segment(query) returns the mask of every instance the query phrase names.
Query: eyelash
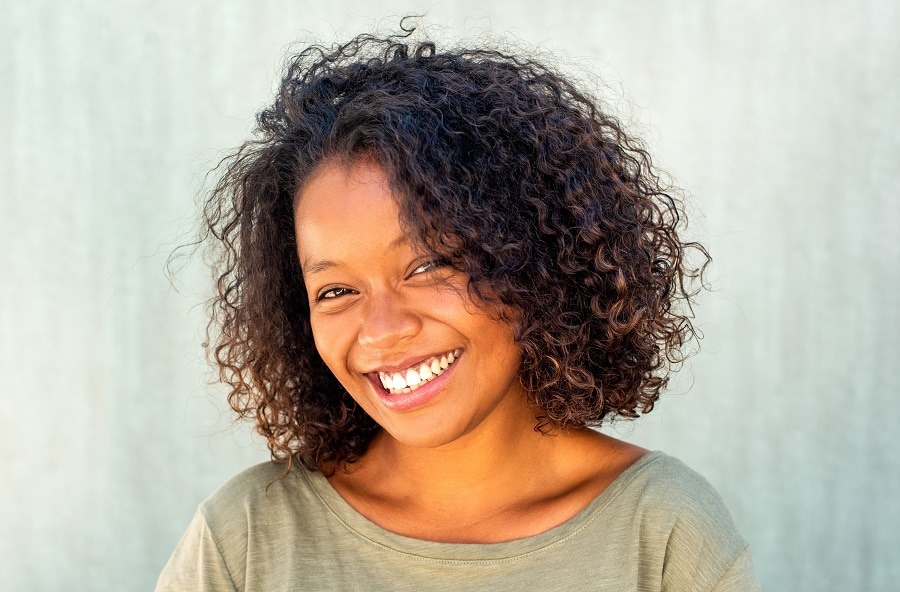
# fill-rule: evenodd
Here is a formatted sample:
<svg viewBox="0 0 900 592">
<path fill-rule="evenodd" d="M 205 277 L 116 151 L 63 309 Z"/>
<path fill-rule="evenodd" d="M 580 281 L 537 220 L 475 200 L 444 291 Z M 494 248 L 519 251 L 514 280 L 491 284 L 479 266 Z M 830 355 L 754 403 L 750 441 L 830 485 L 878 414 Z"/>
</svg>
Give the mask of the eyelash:
<svg viewBox="0 0 900 592">
<path fill-rule="evenodd" d="M 316 298 L 316 302 L 320 302 L 327 299 L 332 299 L 346 294 L 352 291 L 347 288 L 337 287 L 339 288 L 330 288 L 323 291 L 318 294 Z"/>
<path fill-rule="evenodd" d="M 410 275 L 410 276 L 427 271 L 430 271 L 438 268 L 451 267 L 449 262 L 446 259 L 440 258 L 427 260 L 416 267 Z"/>
<path fill-rule="evenodd" d="M 438 266 L 440 264 L 436 261 L 432 260 L 433 261 L 427 261 L 423 263 L 418 266 L 410 273 L 410 277 L 419 273 L 423 273 Z"/>
<path fill-rule="evenodd" d="M 324 290 L 317 295 L 315 299 L 316 302 L 320 302 L 324 300 L 337 298 L 343 296 L 352 292 L 352 289 L 341 287 L 336 287 Z M 409 277 L 429 271 L 442 265 L 441 261 L 435 260 L 430 260 L 419 265 L 410 273 Z"/>
</svg>

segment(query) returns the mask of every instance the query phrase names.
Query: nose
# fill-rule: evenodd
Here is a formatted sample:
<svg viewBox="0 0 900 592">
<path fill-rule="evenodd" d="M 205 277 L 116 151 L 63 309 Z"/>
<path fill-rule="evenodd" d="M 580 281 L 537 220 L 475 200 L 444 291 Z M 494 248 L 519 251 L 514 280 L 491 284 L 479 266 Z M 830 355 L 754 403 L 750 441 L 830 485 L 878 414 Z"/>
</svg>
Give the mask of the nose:
<svg viewBox="0 0 900 592">
<path fill-rule="evenodd" d="M 381 349 L 388 349 L 396 345 L 404 340 L 417 334 L 421 328 L 421 318 L 416 312 L 412 310 L 400 295 L 392 293 L 370 294 L 366 305 L 358 336 L 359 343 L 364 346 Z"/>
</svg>

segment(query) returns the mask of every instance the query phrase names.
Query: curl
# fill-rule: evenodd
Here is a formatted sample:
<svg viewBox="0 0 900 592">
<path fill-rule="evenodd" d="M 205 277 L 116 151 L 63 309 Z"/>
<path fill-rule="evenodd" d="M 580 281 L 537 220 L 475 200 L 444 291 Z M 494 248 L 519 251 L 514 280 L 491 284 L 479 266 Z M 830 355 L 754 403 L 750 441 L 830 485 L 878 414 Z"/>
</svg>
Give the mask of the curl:
<svg viewBox="0 0 900 592">
<path fill-rule="evenodd" d="M 230 390 L 229 403 L 242 416 L 254 419 L 275 460 L 321 470 L 360 459 L 378 428 L 328 371 L 314 347 L 305 289 L 296 256 L 293 220 L 294 197 L 311 172 L 328 159 L 374 158 L 385 171 L 400 203 L 401 223 L 427 249 L 469 275 L 474 296 L 503 305 L 522 351 L 521 379 L 542 417 L 538 426 L 598 426 L 610 416 L 632 418 L 651 411 L 673 368 L 684 360 L 687 341 L 694 337 L 690 304 L 709 258 L 704 246 L 680 239 L 684 221 L 676 191 L 663 186 L 646 149 L 590 96 L 544 65 L 489 49 L 439 50 L 432 41 L 412 42 L 413 28 L 401 25 L 401 34 L 382 38 L 365 34 L 333 47 L 311 46 L 291 58 L 273 104 L 258 114 L 255 136 L 221 164 L 223 173 L 204 206 L 205 237 L 218 246 L 216 296 L 212 302 L 212 356 Z M 700 267 L 687 264 L 691 251 L 700 255 Z"/>
</svg>

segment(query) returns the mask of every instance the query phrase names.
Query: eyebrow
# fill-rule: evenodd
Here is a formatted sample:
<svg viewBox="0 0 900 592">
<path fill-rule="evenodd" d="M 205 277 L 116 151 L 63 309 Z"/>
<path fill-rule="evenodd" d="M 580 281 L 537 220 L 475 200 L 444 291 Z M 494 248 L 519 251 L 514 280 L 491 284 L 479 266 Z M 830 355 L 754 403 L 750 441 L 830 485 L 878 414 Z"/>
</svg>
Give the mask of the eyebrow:
<svg viewBox="0 0 900 592">
<path fill-rule="evenodd" d="M 310 264 L 305 264 L 301 262 L 301 269 L 304 275 L 308 276 L 322 272 L 334 267 L 339 266 L 337 262 L 329 260 L 324 260 L 322 261 L 316 261 Z"/>
<path fill-rule="evenodd" d="M 341 265 L 339 262 L 331 260 L 320 260 L 322 261 L 305 262 L 301 261 L 301 269 L 304 276 L 309 276 L 317 274 Z M 410 243 L 409 237 L 405 234 L 402 235 L 390 243 L 387 248 L 387 251 L 394 250 Z"/>
</svg>

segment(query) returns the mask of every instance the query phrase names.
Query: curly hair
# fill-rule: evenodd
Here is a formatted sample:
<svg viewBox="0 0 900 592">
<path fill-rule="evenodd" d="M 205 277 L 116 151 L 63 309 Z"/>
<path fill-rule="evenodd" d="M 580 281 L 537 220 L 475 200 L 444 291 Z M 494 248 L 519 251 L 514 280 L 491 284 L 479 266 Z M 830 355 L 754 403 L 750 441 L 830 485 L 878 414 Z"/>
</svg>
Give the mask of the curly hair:
<svg viewBox="0 0 900 592">
<path fill-rule="evenodd" d="M 501 303 L 508 312 L 522 356 L 521 381 L 540 413 L 537 427 L 599 426 L 607 417 L 633 417 L 651 411 L 672 370 L 686 358 L 685 345 L 697 335 L 690 321 L 693 280 L 700 279 L 710 258 L 702 245 L 681 240 L 680 201 L 661 182 L 642 143 L 627 134 L 616 118 L 600 110 L 597 100 L 545 65 L 488 48 L 438 51 L 433 41 L 413 41 L 401 22 L 402 33 L 381 38 L 366 34 L 334 47 L 312 46 L 291 57 L 273 104 L 258 114 L 254 137 L 221 163 L 222 172 L 204 208 L 204 239 L 211 239 L 216 251 L 217 296 L 212 300 L 211 351 L 222 381 L 230 387 L 229 403 L 240 416 L 254 418 L 258 432 L 266 438 L 273 460 L 317 470 L 355 462 L 363 455 L 379 427 L 355 402 L 325 366 L 314 345 L 308 300 L 297 256 L 293 220 L 294 198 L 315 169 L 330 159 L 373 158 L 384 169 L 398 202 L 402 226 L 423 248 L 467 275 L 475 295 Z M 685 255 L 696 249 L 703 263 L 691 268 Z"/>
</svg>

